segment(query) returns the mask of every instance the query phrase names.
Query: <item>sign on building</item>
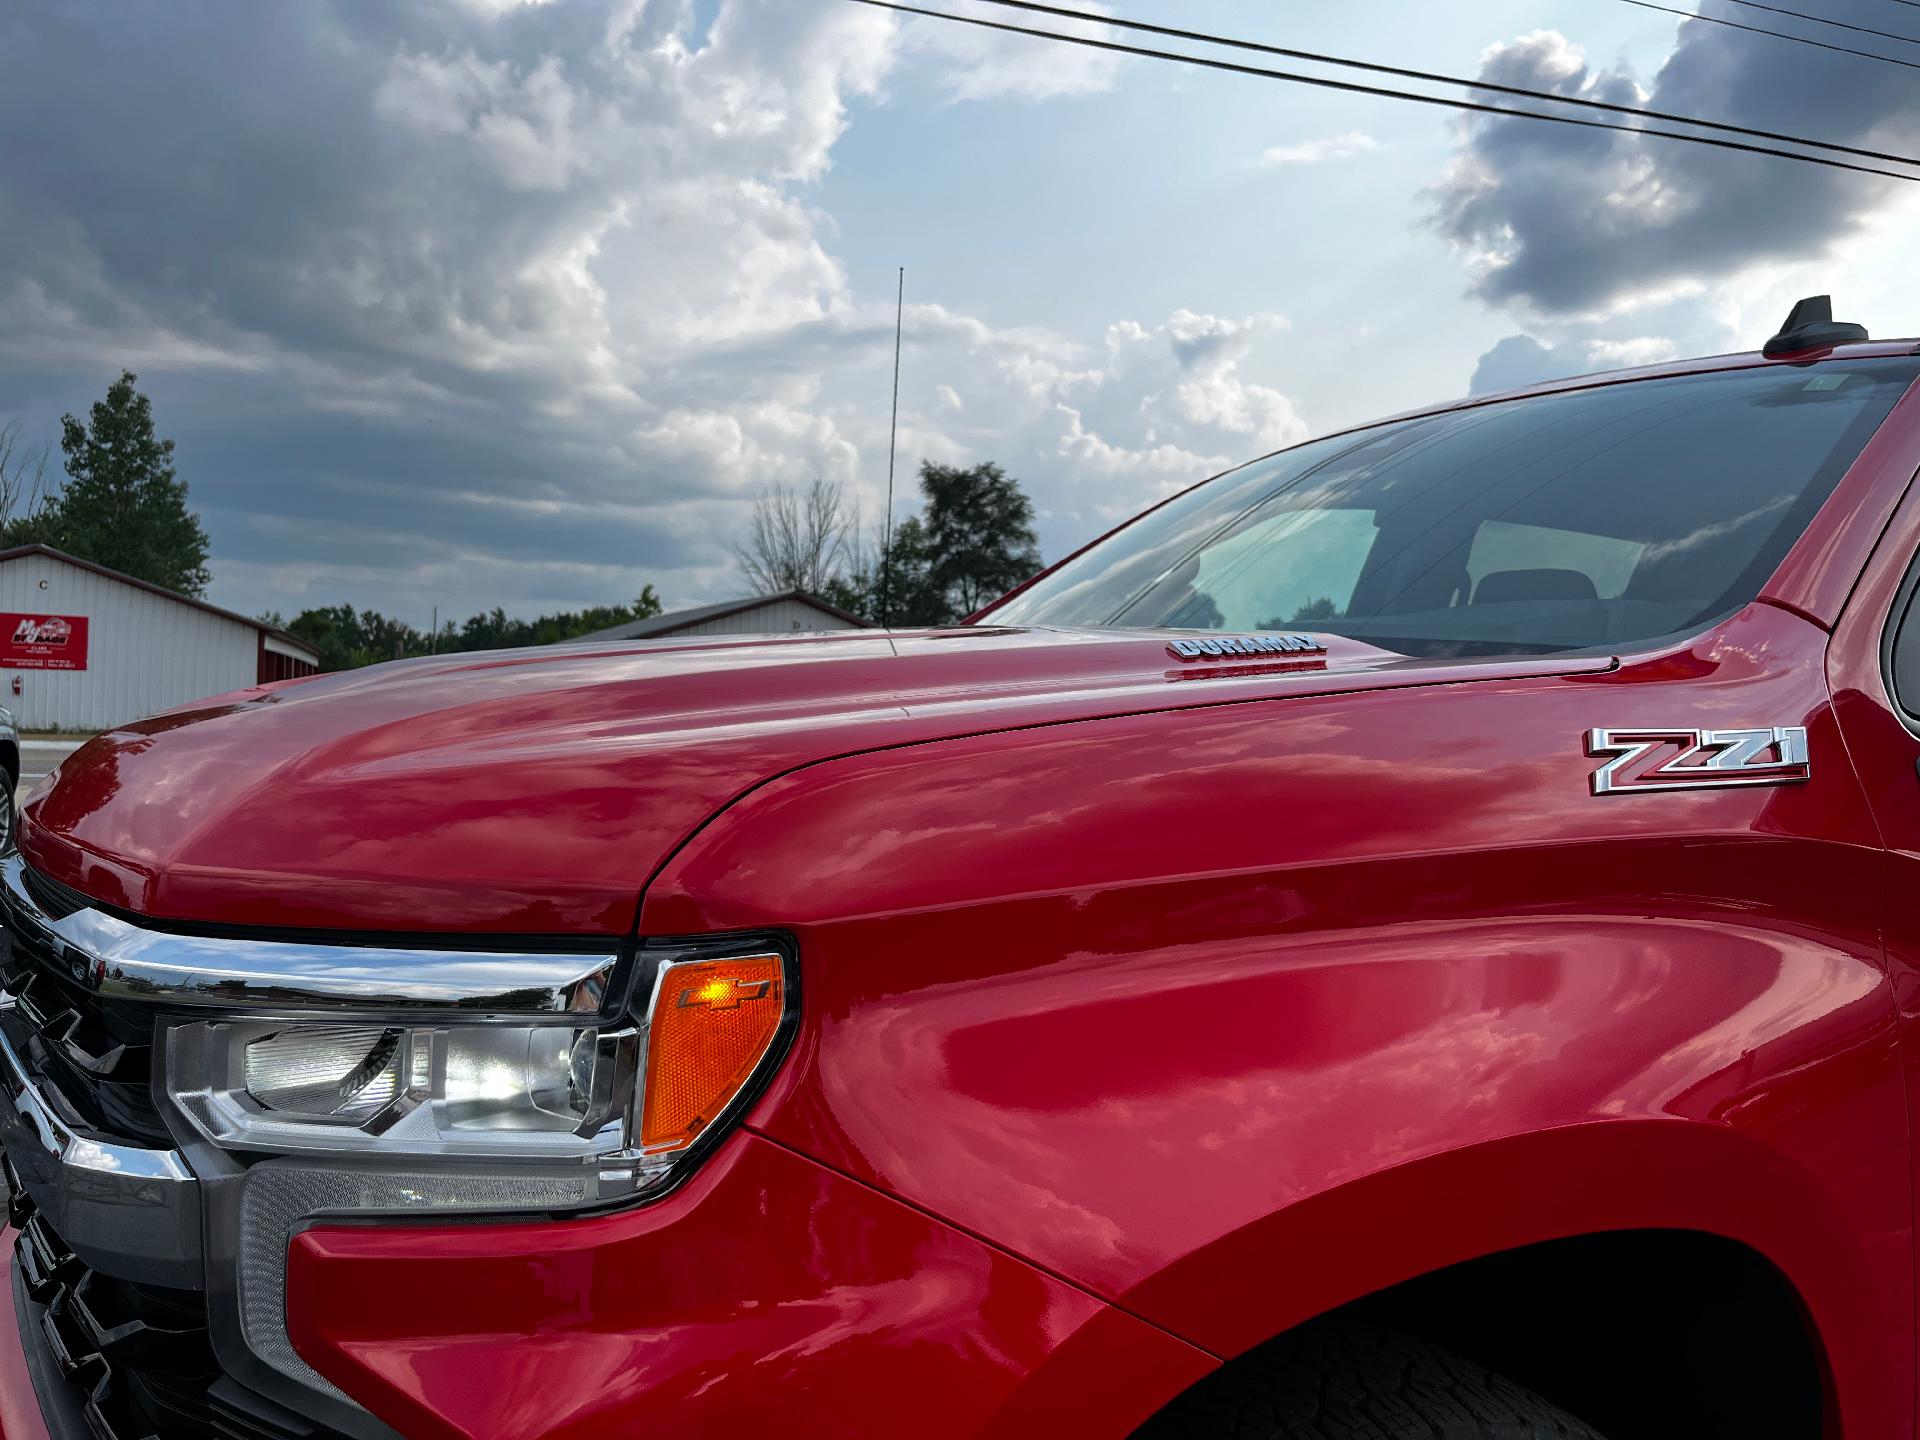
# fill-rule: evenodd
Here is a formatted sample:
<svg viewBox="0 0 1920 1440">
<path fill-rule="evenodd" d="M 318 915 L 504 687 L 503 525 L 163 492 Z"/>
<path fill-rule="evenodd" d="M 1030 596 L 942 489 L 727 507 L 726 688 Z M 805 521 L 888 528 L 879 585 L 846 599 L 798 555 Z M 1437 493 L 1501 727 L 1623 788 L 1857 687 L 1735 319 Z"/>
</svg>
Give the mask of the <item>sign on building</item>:
<svg viewBox="0 0 1920 1440">
<path fill-rule="evenodd" d="M 87 668 L 88 644 L 88 617 L 82 616 L 38 615 L 0 612 L 0 668 L 80 671 Z"/>
</svg>

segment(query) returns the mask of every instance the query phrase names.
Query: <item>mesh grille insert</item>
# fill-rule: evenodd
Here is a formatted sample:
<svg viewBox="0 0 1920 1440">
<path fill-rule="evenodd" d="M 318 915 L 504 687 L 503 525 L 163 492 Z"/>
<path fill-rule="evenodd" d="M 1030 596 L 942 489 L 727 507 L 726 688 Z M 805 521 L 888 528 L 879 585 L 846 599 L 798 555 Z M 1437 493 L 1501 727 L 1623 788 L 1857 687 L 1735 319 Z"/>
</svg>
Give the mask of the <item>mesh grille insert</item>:
<svg viewBox="0 0 1920 1440">
<path fill-rule="evenodd" d="M 131 1284 L 90 1269 L 70 1253 L 41 1216 L 29 1215 L 14 1244 L 21 1283 L 38 1311 L 38 1340 L 44 1342 L 54 1370 L 75 1392 L 95 1440 L 338 1440 L 335 1432 L 319 1430 L 294 1415 L 270 1416 L 257 1399 L 240 1406 L 231 1399 L 207 1333 L 202 1298 L 198 1293 Z"/>
</svg>

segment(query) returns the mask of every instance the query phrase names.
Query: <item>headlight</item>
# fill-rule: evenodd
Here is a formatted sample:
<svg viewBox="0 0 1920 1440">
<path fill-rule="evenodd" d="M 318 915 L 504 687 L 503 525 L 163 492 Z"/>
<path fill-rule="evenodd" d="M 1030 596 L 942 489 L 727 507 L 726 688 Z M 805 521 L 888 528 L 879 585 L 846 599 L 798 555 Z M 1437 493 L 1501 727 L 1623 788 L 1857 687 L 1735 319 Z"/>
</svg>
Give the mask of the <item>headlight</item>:
<svg viewBox="0 0 1920 1440">
<path fill-rule="evenodd" d="M 793 967 L 781 943 L 724 942 L 639 948 L 617 989 L 647 998 L 589 1018 L 570 1008 L 536 1018 L 414 1008 L 315 1007 L 271 1016 L 242 1007 L 165 1022 L 165 1090 L 177 1120 L 212 1145 L 192 1162 L 204 1181 L 207 1232 L 216 1239 L 208 1281 L 212 1313 L 234 1313 L 248 1353 L 267 1367 L 251 1381 L 268 1389 L 286 1382 L 330 1405 L 349 1402 L 295 1352 L 286 1328 L 285 1259 L 290 1240 L 304 1226 L 329 1217 L 565 1212 L 658 1194 L 690 1166 L 764 1081 L 796 1022 Z"/>
<path fill-rule="evenodd" d="M 222 1366 L 243 1384 L 347 1433 L 366 1433 L 364 1412 L 297 1355 L 287 1331 L 286 1261 L 290 1240 L 306 1226 L 341 1219 L 550 1215 L 654 1198 L 687 1173 L 753 1099 L 797 1027 L 797 967 L 788 937 L 776 934 L 566 947 L 385 945 L 372 941 L 197 934 L 150 928 L 61 889 L 11 853 L 0 855 L 0 920 L 12 941 L 0 981 L 0 1017 L 54 1055 L 101 1111 L 125 1115 L 149 1143 L 99 1153 L 149 1156 L 136 1167 L 81 1196 L 122 1253 L 173 1276 L 190 1264 L 204 1276 L 209 1333 Z M 153 1130 L 170 1134 L 178 1150 L 155 1151 Z"/>
<path fill-rule="evenodd" d="M 596 1025 L 565 1015 L 528 1023 L 447 1015 L 226 1017 L 175 1022 L 167 1029 L 165 1083 L 175 1107 L 205 1139 L 227 1151 L 419 1164 L 423 1157 L 550 1168 L 563 1190 L 541 1190 L 542 1204 L 607 1202 L 657 1186 L 739 1101 L 773 1054 L 787 1022 L 791 987 L 784 955 L 765 948 L 735 955 L 667 953 L 656 958 L 646 1007 Z"/>
<path fill-rule="evenodd" d="M 175 1100 L 206 1137 L 228 1148 L 285 1151 L 329 1150 L 345 1153 L 584 1155 L 623 1148 L 640 1031 L 632 1026 L 609 1030 L 548 1026 L 348 1026 L 250 1020 L 199 1022 L 175 1027 L 170 1034 L 168 1076 Z"/>
</svg>

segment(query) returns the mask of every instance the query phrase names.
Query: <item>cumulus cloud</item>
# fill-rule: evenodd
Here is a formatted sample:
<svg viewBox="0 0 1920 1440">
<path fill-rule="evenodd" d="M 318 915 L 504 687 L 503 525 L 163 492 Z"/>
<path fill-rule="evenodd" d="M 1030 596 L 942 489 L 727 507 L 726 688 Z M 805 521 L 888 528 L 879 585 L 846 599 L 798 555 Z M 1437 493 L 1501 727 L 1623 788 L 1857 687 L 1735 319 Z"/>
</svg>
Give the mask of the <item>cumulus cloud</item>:
<svg viewBox="0 0 1920 1440">
<path fill-rule="evenodd" d="M 1378 149 L 1380 143 L 1366 132 L 1350 131 L 1343 134 L 1267 148 L 1262 154 L 1260 162 L 1263 166 L 1308 165 L 1351 157 Z"/>
<path fill-rule="evenodd" d="M 1528 334 L 1517 334 L 1503 338 L 1479 358 L 1470 382 L 1469 393 L 1475 395 L 1514 389 L 1586 373 L 1658 364 L 1676 358 L 1680 350 L 1674 341 L 1663 337 L 1595 338 L 1550 345 Z"/>
<path fill-rule="evenodd" d="M 207 3 L 128 12 L 109 28 L 52 6 L 0 10 L 0 49 L 17 62 L 0 96 L 0 134 L 32 138 L 39 162 L 0 168 L 0 410 L 50 417 L 88 404 L 124 364 L 139 370 L 213 536 L 214 599 L 246 610 L 354 602 L 422 619 L 500 605 L 521 612 L 629 598 L 650 581 L 674 604 L 719 598 L 735 585 L 731 547 L 755 498 L 774 482 L 839 479 L 874 518 L 884 477 L 893 296 L 861 296 L 837 257 L 817 186 L 856 107 L 881 103 L 892 77 L 931 75 L 953 96 L 1081 94 L 1112 82 L 1112 65 L 1027 67 L 1027 49 L 937 41 L 874 9 L 783 0 L 624 0 L 599 6 L 443 0 L 405 8 Z M 1305 433 L 1288 399 L 1245 373 L 1284 323 L 1272 316 L 1169 315 L 1079 338 L 919 305 L 906 310 L 901 455 L 1002 460 L 1034 491 L 1049 554 L 1176 485 Z"/>
<path fill-rule="evenodd" d="M 1479 358 L 1470 381 L 1468 393 L 1476 395 L 1518 388 L 1580 373 L 1580 365 L 1576 357 L 1527 335 L 1519 334 L 1503 338 Z"/>
<path fill-rule="evenodd" d="M 1545 314 L 1594 315 L 1699 292 L 1749 267 L 1819 256 L 1860 229 L 1904 188 L 1897 182 L 1682 143 L 1519 120 L 1479 117 L 1461 121 L 1459 149 L 1433 196 L 1432 224 L 1470 261 L 1478 296 Z M 1660 70 L 1645 85 L 1625 68 L 1597 66 L 1564 36 L 1541 30 L 1486 51 L 1481 76 L 1496 82 L 1910 153 L 1920 141 L 1920 88 L 1913 69 L 1799 46 L 1710 24 L 1686 21 Z M 1836 20 L 1873 24 L 1870 0 L 1833 0 L 1821 12 Z M 1742 18 L 1725 0 L 1703 0 L 1702 14 Z"/>
<path fill-rule="evenodd" d="M 1308 428 L 1286 395 L 1249 377 L 1256 350 L 1288 328 L 1284 317 L 1272 314 L 1226 317 L 1179 310 L 1160 323 L 1116 322 L 1096 347 L 1030 328 L 999 331 L 928 306 L 908 317 L 908 342 L 940 348 L 941 362 L 963 375 L 968 411 L 959 413 L 938 394 L 925 413 L 912 416 L 928 455 L 960 461 L 1010 455 L 1035 494 L 1050 554 L 1213 472 L 1307 438 Z"/>
</svg>

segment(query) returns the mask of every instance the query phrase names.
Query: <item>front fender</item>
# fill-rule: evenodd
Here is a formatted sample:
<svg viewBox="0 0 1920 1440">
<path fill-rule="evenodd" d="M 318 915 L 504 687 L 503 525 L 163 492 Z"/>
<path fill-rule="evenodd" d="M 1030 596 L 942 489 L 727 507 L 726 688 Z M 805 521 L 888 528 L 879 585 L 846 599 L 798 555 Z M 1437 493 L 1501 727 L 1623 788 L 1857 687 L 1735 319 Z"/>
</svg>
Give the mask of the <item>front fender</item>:
<svg viewBox="0 0 1920 1440">
<path fill-rule="evenodd" d="M 1345 1300 L 1469 1257 L 1563 1235 L 1647 1225 L 1708 1231 L 1755 1246 L 1789 1276 L 1818 1318 L 1847 1414 L 1908 1415 L 1913 1339 L 1908 1129 L 1892 997 L 1879 944 L 1881 851 L 1825 697 L 1823 632 L 1762 605 L 1685 650 L 1600 675 L 1444 685 L 1419 693 L 1314 697 L 1048 727 L 849 757 L 782 776 L 721 813 L 661 871 L 642 901 L 645 934 L 778 925 L 800 938 L 804 1018 L 794 1057 L 748 1118 L 763 1133 L 989 1239 L 1217 1355 L 1229 1356 Z M 1720 725 L 1805 724 L 1816 764 L 1803 785 L 1599 799 L 1579 740 L 1590 726 L 1668 726 L 1701 715 Z"/>
<path fill-rule="evenodd" d="M 1539 1242 L 1620 1230 L 1694 1230 L 1741 1242 L 1769 1259 L 1793 1287 L 1824 1355 L 1848 1436 L 1898 1436 L 1904 1378 L 1903 1328 L 1889 1312 L 1888 1278 L 1898 1278 L 1907 1253 L 1897 1233 L 1862 1234 L 1857 1211 L 1831 1183 L 1772 1146 L 1726 1125 L 1674 1119 L 1606 1119 L 1520 1134 L 1423 1157 L 1331 1188 L 1208 1242 L 1127 1292 L 1123 1303 L 1230 1357 L 1318 1315 L 1438 1269 Z"/>
</svg>

